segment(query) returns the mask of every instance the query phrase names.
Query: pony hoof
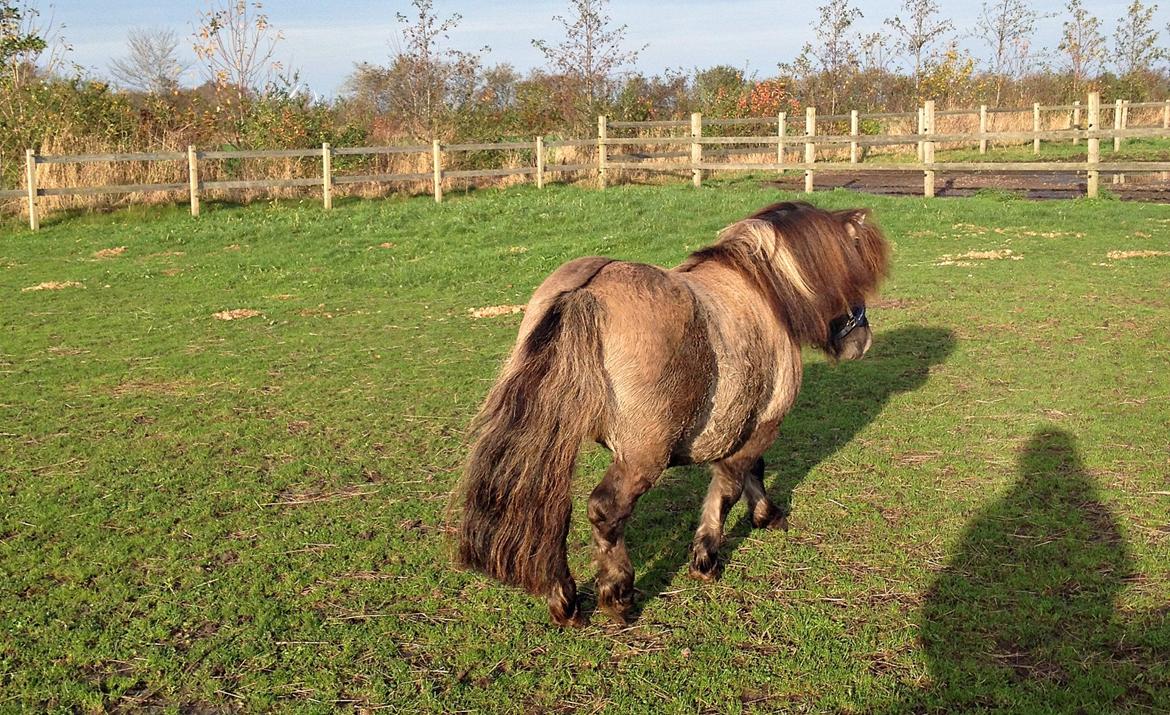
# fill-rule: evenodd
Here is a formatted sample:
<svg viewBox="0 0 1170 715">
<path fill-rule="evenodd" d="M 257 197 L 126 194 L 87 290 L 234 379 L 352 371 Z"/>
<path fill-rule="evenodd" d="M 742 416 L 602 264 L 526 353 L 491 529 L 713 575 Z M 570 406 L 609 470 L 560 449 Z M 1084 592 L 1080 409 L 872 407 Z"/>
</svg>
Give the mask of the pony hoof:
<svg viewBox="0 0 1170 715">
<path fill-rule="evenodd" d="M 719 578 L 721 570 L 717 554 L 708 554 L 700 555 L 696 554 L 693 558 L 689 570 L 689 576 L 697 580 L 707 583 L 715 582 Z"/>
<path fill-rule="evenodd" d="M 617 587 L 598 586 L 598 608 L 620 623 L 627 624 L 632 620 L 632 614 L 634 603 L 634 595 L 632 590 L 620 592 Z"/>
<path fill-rule="evenodd" d="M 574 607 L 571 613 L 567 614 L 560 613 L 550 610 L 550 617 L 554 624 L 563 628 L 580 628 L 588 625 L 588 618 L 579 607 Z"/>
<path fill-rule="evenodd" d="M 764 513 L 758 516 L 752 515 L 751 520 L 752 527 L 758 529 L 778 529 L 789 530 L 789 516 L 773 504 L 769 502 L 764 509 Z"/>
<path fill-rule="evenodd" d="M 753 527 L 761 529 L 779 530 L 788 531 L 788 522 L 787 515 L 777 509 L 773 512 L 770 512 L 762 518 L 758 520 L 753 520 Z"/>
</svg>

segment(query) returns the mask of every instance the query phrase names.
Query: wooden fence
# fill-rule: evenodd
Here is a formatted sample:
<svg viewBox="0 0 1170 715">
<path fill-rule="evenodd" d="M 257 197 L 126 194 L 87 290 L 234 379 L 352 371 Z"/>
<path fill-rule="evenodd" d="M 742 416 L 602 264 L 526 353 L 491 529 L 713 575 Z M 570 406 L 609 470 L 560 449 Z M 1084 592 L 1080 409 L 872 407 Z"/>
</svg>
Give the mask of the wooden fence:
<svg viewBox="0 0 1170 715">
<path fill-rule="evenodd" d="M 686 120 L 627 122 L 598 117 L 598 138 L 523 142 L 469 143 L 400 146 L 332 147 L 327 143 L 312 149 L 221 151 L 201 151 L 191 145 L 186 152 L 123 153 L 80 155 L 40 155 L 30 148 L 26 153 L 25 188 L 0 192 L 0 199 L 25 199 L 31 229 L 39 228 L 38 197 L 163 192 L 187 193 L 192 216 L 200 215 L 200 195 L 209 190 L 320 187 L 324 209 L 332 209 L 334 186 L 361 183 L 430 182 L 435 200 L 442 201 L 444 180 L 530 175 L 539 188 L 550 174 L 568 172 L 596 172 L 599 186 L 604 189 L 615 171 L 690 172 L 694 186 L 700 187 L 705 171 L 804 171 L 805 192 L 813 192 L 816 171 L 847 169 L 851 172 L 922 172 L 924 196 L 933 196 L 938 172 L 1081 172 L 1087 177 L 1087 196 L 1098 196 L 1100 173 L 1170 172 L 1170 162 L 1100 162 L 1100 140 L 1112 138 L 1115 151 L 1125 138 L 1170 137 L 1170 101 L 1131 103 L 1119 99 L 1112 107 L 1102 107 L 1097 93 L 1091 93 L 1084 108 L 1079 104 L 1013 109 L 987 108 L 936 111 L 932 100 L 916 112 L 821 115 L 812 106 L 806 109 L 803 134 L 789 134 L 784 112 L 773 118 L 704 119 L 699 113 Z M 37 165 L 93 162 L 187 162 L 187 182 L 73 187 L 39 187 Z M 990 143 L 1031 143 L 1038 155 L 1041 141 L 1087 141 L 1087 159 L 1083 162 L 935 162 L 938 144 L 977 146 L 985 154 Z M 204 181 L 200 174 L 200 160 L 314 158 L 320 160 L 320 176 L 284 179 Z M 430 155 L 431 172 L 350 175 L 334 173 L 333 157 L 388 154 Z M 458 152 L 531 150 L 533 165 L 493 169 L 445 170 L 444 156 Z M 917 162 L 863 162 L 862 148 L 915 144 Z M 1032 112 L 1032 131 L 990 132 L 988 116 L 997 113 L 1019 113 Z M 560 147 L 595 148 L 594 162 L 582 164 L 545 164 L 546 150 Z M 861 134 L 862 120 L 916 119 L 916 131 L 904 134 Z M 937 132 L 938 116 L 978 115 L 979 132 L 946 134 Z M 704 127 L 761 126 L 775 124 L 776 134 L 765 136 L 705 136 Z M 775 162 L 705 161 L 704 147 L 723 147 L 723 155 L 775 152 Z M 1161 109 L 1161 127 L 1128 127 L 1130 108 Z M 609 129 L 666 131 L 689 128 L 687 136 L 610 137 Z M 686 151 L 610 155 L 610 148 L 673 145 L 684 147 Z M 1068 129 L 1041 130 L 1043 112 L 1065 112 L 1069 118 Z M 847 146 L 849 161 L 817 162 L 817 149 Z M 817 134 L 818 123 L 849 121 L 848 135 Z M 803 162 L 789 162 L 784 159 L 789 145 L 803 149 Z M 1102 129 L 1102 113 L 1113 110 L 1112 128 Z M 686 157 L 688 162 L 656 163 Z"/>
</svg>

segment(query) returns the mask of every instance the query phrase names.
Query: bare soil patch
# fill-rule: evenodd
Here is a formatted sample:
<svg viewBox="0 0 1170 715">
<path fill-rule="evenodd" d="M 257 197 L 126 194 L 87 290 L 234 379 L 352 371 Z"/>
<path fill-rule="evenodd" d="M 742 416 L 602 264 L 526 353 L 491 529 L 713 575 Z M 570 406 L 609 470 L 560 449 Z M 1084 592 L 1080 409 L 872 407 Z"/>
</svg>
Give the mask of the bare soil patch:
<svg viewBox="0 0 1170 715">
<path fill-rule="evenodd" d="M 488 306 L 469 310 L 471 317 L 479 319 L 486 318 L 491 318 L 520 313 L 525 309 L 526 305 L 498 305 L 494 306 Z"/>
<path fill-rule="evenodd" d="M 232 309 L 214 313 L 213 317 L 217 319 L 226 321 L 244 319 L 255 317 L 261 315 L 261 312 L 253 309 Z"/>
<path fill-rule="evenodd" d="M 23 288 L 21 292 L 27 292 L 49 290 L 61 290 L 69 288 L 79 288 L 84 287 L 82 283 L 75 281 L 65 281 L 61 282 L 53 281 L 47 281 L 36 285 Z"/>
</svg>

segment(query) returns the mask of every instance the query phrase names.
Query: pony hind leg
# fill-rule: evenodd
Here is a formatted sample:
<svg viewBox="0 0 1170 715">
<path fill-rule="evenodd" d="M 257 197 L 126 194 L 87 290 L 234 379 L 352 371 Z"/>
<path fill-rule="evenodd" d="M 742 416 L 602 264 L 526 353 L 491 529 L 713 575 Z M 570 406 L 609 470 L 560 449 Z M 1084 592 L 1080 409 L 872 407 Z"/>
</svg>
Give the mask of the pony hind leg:
<svg viewBox="0 0 1170 715">
<path fill-rule="evenodd" d="M 629 621 L 634 601 L 634 570 L 625 545 L 625 528 L 638 498 L 656 482 L 665 467 L 660 461 L 641 463 L 616 457 L 602 480 L 593 491 L 588 501 L 588 516 L 591 522 L 597 568 L 596 587 L 598 608 L 605 611 L 621 622 Z"/>
<path fill-rule="evenodd" d="M 734 458 L 712 464 L 713 476 L 703 503 L 699 525 L 692 544 L 692 555 L 689 572 L 692 577 L 705 581 L 713 581 L 718 577 L 720 568 L 718 553 L 723 540 L 723 526 L 727 513 L 743 493 L 747 470 L 741 463 L 737 463 Z"/>
<path fill-rule="evenodd" d="M 762 455 L 775 439 L 778 421 L 760 425 L 738 452 L 712 465 L 713 476 L 704 502 L 699 526 L 694 537 L 690 573 L 692 577 L 705 581 L 712 581 L 718 577 L 720 568 L 718 552 L 723 540 L 723 526 L 729 509 L 746 493 L 754 525 L 757 510 L 764 516 L 775 520 L 781 511 L 768 501 L 762 483 L 764 466 Z"/>
<path fill-rule="evenodd" d="M 748 512 L 751 523 L 756 528 L 779 529 L 787 530 L 788 526 L 786 513 L 778 507 L 767 497 L 763 482 L 765 463 L 761 456 L 753 465 L 746 477 L 744 488 L 744 497 L 747 503 Z"/>
</svg>

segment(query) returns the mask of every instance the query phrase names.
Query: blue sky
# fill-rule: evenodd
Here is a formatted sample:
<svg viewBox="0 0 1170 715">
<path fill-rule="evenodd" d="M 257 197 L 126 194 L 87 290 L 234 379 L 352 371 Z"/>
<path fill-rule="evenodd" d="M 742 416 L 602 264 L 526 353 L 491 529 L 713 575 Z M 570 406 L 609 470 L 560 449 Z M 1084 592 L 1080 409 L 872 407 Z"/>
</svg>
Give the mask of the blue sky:
<svg viewBox="0 0 1170 715">
<path fill-rule="evenodd" d="M 629 0 L 610 0 L 609 13 L 617 24 L 627 24 L 630 45 L 648 45 L 637 64 L 643 72 L 657 73 L 667 68 L 690 68 L 729 64 L 754 70 L 765 76 L 774 73 L 777 62 L 790 60 L 812 36 L 818 0 L 798 4 L 776 0 L 726 0 L 721 2 Z M 285 33 L 277 55 L 286 66 L 300 68 L 301 76 L 315 92 L 328 96 L 336 92 L 356 61 L 387 62 L 398 27 L 394 13 L 411 11 L 406 0 L 348 0 L 343 3 L 303 0 L 268 0 L 264 5 L 272 24 Z M 183 51 L 190 57 L 189 38 L 204 0 L 120 0 L 114 3 L 95 0 L 58 0 L 51 5 L 43 0 L 34 3 L 63 27 L 63 36 L 73 48 L 72 60 L 100 75 L 105 74 L 110 59 L 124 55 L 126 33 L 130 28 L 144 26 L 172 28 L 183 40 Z M 479 2 L 435 0 L 436 11 L 444 16 L 457 12 L 464 17 L 457 32 L 451 34 L 451 46 L 469 50 L 490 45 L 487 63 L 508 62 L 523 70 L 542 65 L 542 58 L 529 41 L 534 38 L 559 39 L 552 15 L 565 12 L 564 0 L 486 0 Z M 1066 0 L 1034 0 L 1035 9 L 1058 16 L 1042 21 L 1035 42 L 1050 49 L 1057 44 Z M 858 26 L 861 33 L 878 30 L 883 20 L 897 13 L 902 0 L 856 0 L 864 15 Z M 938 0 L 944 16 L 951 18 L 962 32 L 973 28 L 980 9 L 980 0 Z M 1109 40 L 1128 0 L 1088 0 L 1084 3 L 1101 19 Z M 1154 18 L 1167 46 L 1166 25 L 1170 18 L 1170 9 L 1163 7 Z M 962 42 L 978 54 L 979 46 L 971 39 Z M 187 81 L 199 80 L 194 69 Z"/>
</svg>

